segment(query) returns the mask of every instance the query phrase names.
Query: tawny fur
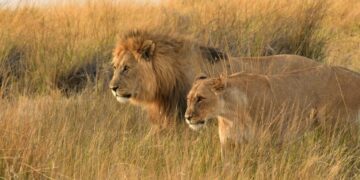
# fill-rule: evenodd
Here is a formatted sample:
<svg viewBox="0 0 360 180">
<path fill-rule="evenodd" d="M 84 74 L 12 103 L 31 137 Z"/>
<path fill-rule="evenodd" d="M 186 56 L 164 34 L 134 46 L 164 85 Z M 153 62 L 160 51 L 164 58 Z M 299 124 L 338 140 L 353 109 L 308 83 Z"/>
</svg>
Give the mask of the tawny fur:
<svg viewBox="0 0 360 180">
<path fill-rule="evenodd" d="M 190 40 L 172 35 L 151 33 L 144 31 L 130 31 L 121 38 L 113 52 L 114 75 L 110 83 L 110 87 L 119 86 L 120 91 L 132 91 L 137 88 L 137 95 L 130 98 L 130 102 L 144 107 L 148 111 L 149 117 L 152 123 L 165 127 L 170 124 L 174 123 L 176 119 L 183 121 L 182 117 L 186 108 L 186 96 L 196 75 L 201 72 L 211 75 L 228 74 L 241 71 L 265 74 L 288 72 L 298 69 L 301 69 L 316 66 L 320 64 L 304 57 L 292 55 L 281 55 L 265 57 L 243 58 L 232 58 L 214 48 L 202 46 Z M 125 62 L 136 62 L 136 72 L 126 77 L 121 75 L 120 71 L 123 67 Z M 152 48 L 145 48 L 153 51 L 148 51 L 144 50 L 144 46 L 148 42 L 152 43 Z M 147 57 L 146 61 L 143 57 Z M 131 69 L 129 72 L 135 70 Z"/>
<path fill-rule="evenodd" d="M 188 105 L 185 117 L 192 117 L 186 120 L 190 125 L 216 118 L 218 119 L 220 141 L 223 148 L 229 141 L 232 143 L 240 143 L 246 141 L 251 141 L 254 137 L 260 124 L 267 126 L 277 121 L 279 130 L 282 140 L 292 137 L 288 133 L 303 132 L 316 123 L 327 126 L 332 127 L 337 123 L 337 126 L 341 125 L 345 128 L 349 128 L 350 132 L 357 132 L 358 128 L 357 116 L 360 110 L 360 74 L 340 67 L 331 67 L 326 65 L 279 75 L 260 75 L 245 73 L 236 73 L 228 77 L 212 78 L 202 78 L 195 81 L 188 95 Z"/>
</svg>

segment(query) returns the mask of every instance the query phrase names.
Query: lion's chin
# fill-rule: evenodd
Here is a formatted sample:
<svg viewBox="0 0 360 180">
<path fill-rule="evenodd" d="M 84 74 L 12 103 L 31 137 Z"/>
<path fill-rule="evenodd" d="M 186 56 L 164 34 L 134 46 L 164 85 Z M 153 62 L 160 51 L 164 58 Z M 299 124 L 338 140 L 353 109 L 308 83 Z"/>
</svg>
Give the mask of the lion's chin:
<svg viewBox="0 0 360 180">
<path fill-rule="evenodd" d="M 131 94 L 128 94 L 118 95 L 116 91 L 112 91 L 113 96 L 114 95 L 118 102 L 122 103 L 126 103 L 129 102 L 131 97 L 132 97 Z"/>
<path fill-rule="evenodd" d="M 118 96 L 116 96 L 117 101 L 121 103 L 125 103 L 129 102 L 129 100 L 130 98 Z"/>
<path fill-rule="evenodd" d="M 189 127 L 193 130 L 197 131 L 203 128 L 204 128 L 204 124 L 189 124 Z"/>
<path fill-rule="evenodd" d="M 186 119 L 187 124 L 188 124 L 191 129 L 197 131 L 203 128 L 205 125 L 206 124 L 205 121 L 197 123 L 192 123 L 188 120 Z"/>
</svg>

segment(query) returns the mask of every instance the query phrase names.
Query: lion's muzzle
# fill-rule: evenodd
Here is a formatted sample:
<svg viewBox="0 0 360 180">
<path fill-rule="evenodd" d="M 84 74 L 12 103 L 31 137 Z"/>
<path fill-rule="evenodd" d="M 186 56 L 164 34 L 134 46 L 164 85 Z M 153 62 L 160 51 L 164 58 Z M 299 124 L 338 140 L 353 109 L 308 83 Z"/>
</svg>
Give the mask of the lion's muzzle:
<svg viewBox="0 0 360 180">
<path fill-rule="evenodd" d="M 204 127 L 205 125 L 205 121 L 193 121 L 186 119 L 186 123 L 188 124 L 190 128 L 196 131 Z"/>
<path fill-rule="evenodd" d="M 109 87 L 112 91 L 116 92 L 116 91 L 118 88 L 118 86 L 114 86 L 110 85 Z"/>
<path fill-rule="evenodd" d="M 192 116 L 186 115 L 185 114 L 185 119 L 187 124 L 188 124 L 190 128 L 194 130 L 198 130 L 202 128 L 205 124 L 205 121 L 203 120 L 196 120 L 192 119 Z"/>
<path fill-rule="evenodd" d="M 205 124 L 205 121 L 203 120 L 195 120 L 194 115 L 195 115 L 192 109 L 190 108 L 188 108 L 185 114 L 185 119 L 187 124 L 188 124 L 190 128 L 194 130 L 198 130 L 202 128 Z"/>
<path fill-rule="evenodd" d="M 117 86 L 110 86 L 111 91 L 112 93 L 120 103 L 124 103 L 128 102 L 132 95 L 129 93 L 119 93 L 119 87 Z"/>
</svg>

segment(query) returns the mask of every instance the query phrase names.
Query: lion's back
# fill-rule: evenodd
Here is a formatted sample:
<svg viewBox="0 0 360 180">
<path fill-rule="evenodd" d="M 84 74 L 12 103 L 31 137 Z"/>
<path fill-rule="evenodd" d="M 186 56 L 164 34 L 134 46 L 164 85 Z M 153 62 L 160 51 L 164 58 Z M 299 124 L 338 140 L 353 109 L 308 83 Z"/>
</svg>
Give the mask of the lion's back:
<svg viewBox="0 0 360 180">
<path fill-rule="evenodd" d="M 251 73 L 266 74 L 279 74 L 308 69 L 314 67 L 321 65 L 321 64 L 311 59 L 302 56 L 294 55 L 287 55 L 282 55 L 265 56 L 257 57 L 235 57 L 231 58 L 231 64 L 233 71 L 242 71 Z"/>
</svg>

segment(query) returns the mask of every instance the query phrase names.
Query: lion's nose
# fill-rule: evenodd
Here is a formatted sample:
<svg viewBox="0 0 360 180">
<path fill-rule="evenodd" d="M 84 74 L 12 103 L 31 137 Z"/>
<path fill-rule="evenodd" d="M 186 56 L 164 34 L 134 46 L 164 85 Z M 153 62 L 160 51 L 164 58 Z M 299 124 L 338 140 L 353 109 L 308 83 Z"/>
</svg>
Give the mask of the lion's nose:
<svg viewBox="0 0 360 180">
<path fill-rule="evenodd" d="M 185 117 L 186 120 L 191 120 L 192 117 L 194 117 L 190 114 L 186 114 Z"/>
<path fill-rule="evenodd" d="M 118 88 L 118 86 L 110 86 L 110 88 L 112 91 L 116 91 Z"/>
</svg>

